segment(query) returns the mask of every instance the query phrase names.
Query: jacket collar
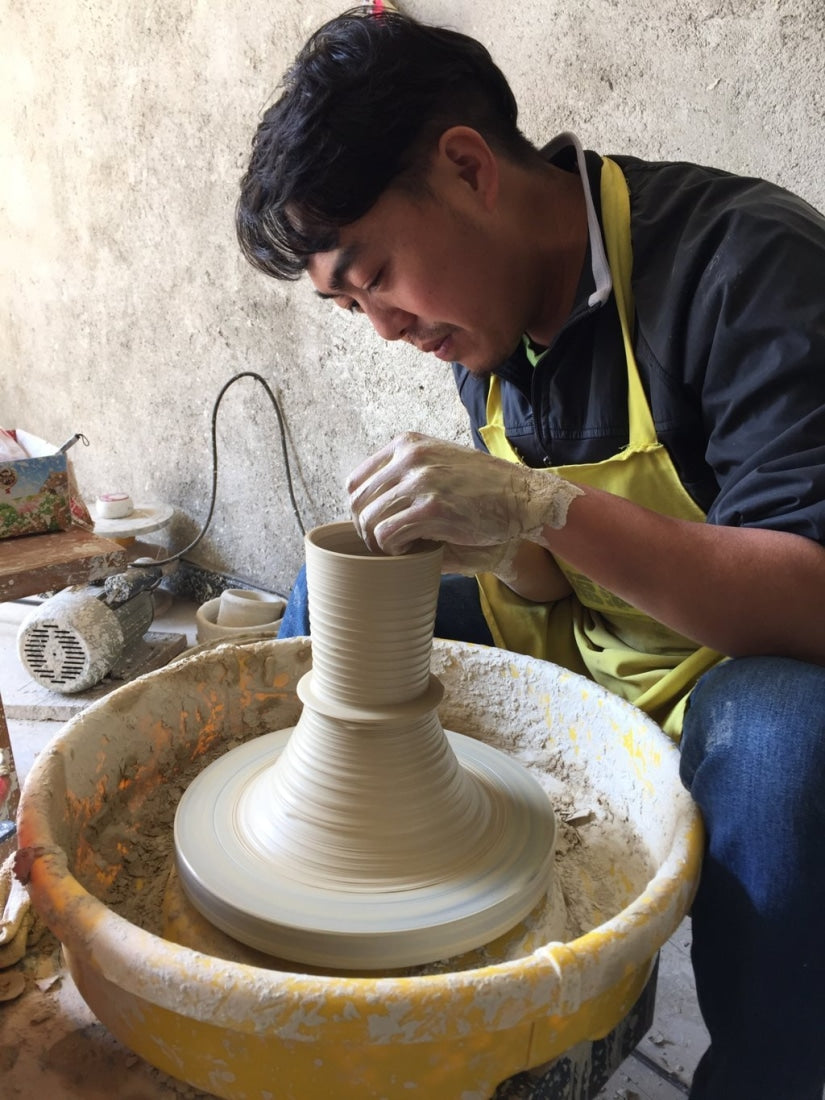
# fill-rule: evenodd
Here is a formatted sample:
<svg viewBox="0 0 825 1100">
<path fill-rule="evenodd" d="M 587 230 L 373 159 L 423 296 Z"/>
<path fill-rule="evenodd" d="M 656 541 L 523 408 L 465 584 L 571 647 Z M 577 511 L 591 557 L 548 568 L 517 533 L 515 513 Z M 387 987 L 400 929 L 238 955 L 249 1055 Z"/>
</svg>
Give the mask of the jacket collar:
<svg viewBox="0 0 825 1100">
<path fill-rule="evenodd" d="M 579 176 L 582 182 L 586 207 L 589 241 L 589 251 L 593 283 L 593 287 L 586 303 L 590 308 L 604 304 L 612 291 L 612 281 L 601 227 L 593 194 L 593 185 L 588 168 L 587 160 L 581 143 L 572 132 L 563 132 L 549 142 L 541 151 L 546 160 L 558 160 L 565 150 L 572 147 L 575 153 Z"/>
</svg>

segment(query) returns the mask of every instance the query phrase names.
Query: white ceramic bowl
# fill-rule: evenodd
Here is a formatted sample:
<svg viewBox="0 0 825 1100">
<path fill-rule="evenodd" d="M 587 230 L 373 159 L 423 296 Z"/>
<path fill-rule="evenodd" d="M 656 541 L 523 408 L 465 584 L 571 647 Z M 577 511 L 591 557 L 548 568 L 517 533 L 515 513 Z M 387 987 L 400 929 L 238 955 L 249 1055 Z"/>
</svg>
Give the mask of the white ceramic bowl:
<svg viewBox="0 0 825 1100">
<path fill-rule="evenodd" d="M 285 606 L 284 600 L 272 600 L 273 620 L 262 623 L 246 623 L 239 625 L 219 625 L 217 620 L 222 598 L 217 597 L 201 605 L 196 612 L 196 626 L 197 642 L 202 643 L 214 641 L 229 641 L 247 636 L 273 637 L 277 635 Z"/>
<path fill-rule="evenodd" d="M 282 617 L 285 606 L 284 600 L 270 594 L 246 589 L 227 589 L 220 594 L 216 621 L 219 626 L 241 626 L 248 627 L 274 623 Z"/>
</svg>

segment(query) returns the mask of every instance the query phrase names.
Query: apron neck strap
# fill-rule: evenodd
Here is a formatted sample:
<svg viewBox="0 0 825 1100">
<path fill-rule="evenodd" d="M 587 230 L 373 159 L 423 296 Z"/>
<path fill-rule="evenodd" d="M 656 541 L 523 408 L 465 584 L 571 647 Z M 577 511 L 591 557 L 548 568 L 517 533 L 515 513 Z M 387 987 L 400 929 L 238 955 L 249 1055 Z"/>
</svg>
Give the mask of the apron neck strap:
<svg viewBox="0 0 825 1100">
<path fill-rule="evenodd" d="M 629 447 L 656 445 L 658 441 L 652 416 L 641 382 L 634 352 L 630 324 L 634 311 L 631 276 L 633 261 L 630 228 L 630 206 L 628 189 L 623 173 L 617 164 L 605 156 L 601 176 L 601 201 L 605 243 L 613 282 L 613 289 L 621 325 L 627 365 L 628 395 Z"/>
</svg>

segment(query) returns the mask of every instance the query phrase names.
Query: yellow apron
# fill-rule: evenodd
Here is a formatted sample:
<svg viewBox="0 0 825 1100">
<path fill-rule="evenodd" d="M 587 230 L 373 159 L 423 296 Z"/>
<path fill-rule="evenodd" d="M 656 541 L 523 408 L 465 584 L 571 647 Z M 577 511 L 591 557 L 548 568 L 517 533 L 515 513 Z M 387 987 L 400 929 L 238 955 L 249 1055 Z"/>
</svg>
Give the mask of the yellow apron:
<svg viewBox="0 0 825 1100">
<path fill-rule="evenodd" d="M 478 576 L 483 611 L 497 646 L 555 662 L 586 675 L 645 711 L 672 736 L 679 737 L 687 697 L 698 678 L 723 657 L 718 653 L 695 643 L 662 625 L 558 559 L 574 594 L 553 604 L 537 604 L 520 598 L 490 573 Z M 554 471 L 578 484 L 599 488 L 665 515 L 704 523 L 706 516 L 685 491 L 666 449 L 658 440 L 633 351 L 629 320 L 633 314 L 631 282 L 632 262 L 629 197 L 625 178 L 615 161 L 603 159 L 601 194 L 605 240 L 626 354 L 628 379 L 629 445 L 613 457 L 597 463 L 555 467 Z M 479 432 L 492 455 L 514 462 L 522 461 L 505 436 L 498 377 L 492 376 L 487 399 L 487 423 Z"/>
</svg>

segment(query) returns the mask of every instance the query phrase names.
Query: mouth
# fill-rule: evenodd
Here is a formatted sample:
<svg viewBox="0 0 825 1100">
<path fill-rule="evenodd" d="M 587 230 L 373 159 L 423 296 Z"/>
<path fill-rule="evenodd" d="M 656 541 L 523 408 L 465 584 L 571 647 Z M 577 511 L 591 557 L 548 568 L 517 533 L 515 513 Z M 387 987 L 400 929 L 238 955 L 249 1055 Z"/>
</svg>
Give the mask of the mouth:
<svg viewBox="0 0 825 1100">
<path fill-rule="evenodd" d="M 439 339 L 430 341 L 424 344 L 420 345 L 420 350 L 426 353 L 431 353 L 441 360 L 446 360 L 450 358 L 451 335 L 447 334 Z"/>
</svg>

